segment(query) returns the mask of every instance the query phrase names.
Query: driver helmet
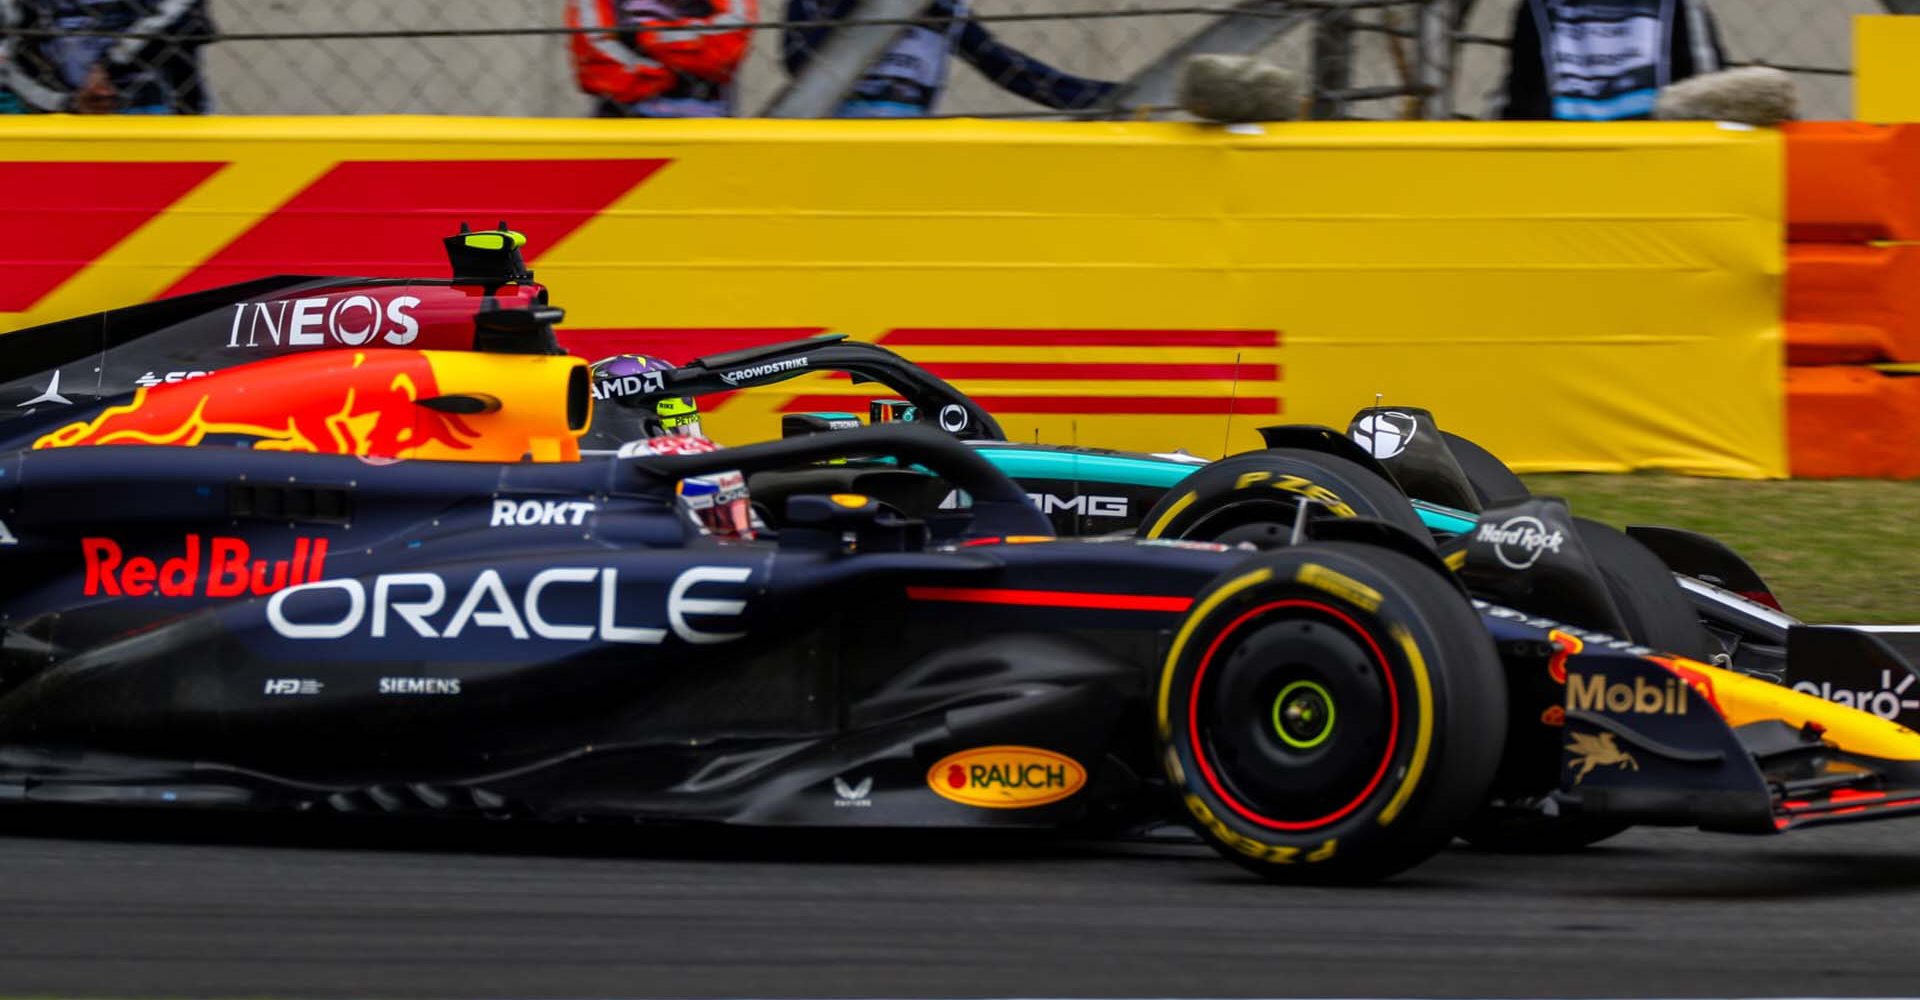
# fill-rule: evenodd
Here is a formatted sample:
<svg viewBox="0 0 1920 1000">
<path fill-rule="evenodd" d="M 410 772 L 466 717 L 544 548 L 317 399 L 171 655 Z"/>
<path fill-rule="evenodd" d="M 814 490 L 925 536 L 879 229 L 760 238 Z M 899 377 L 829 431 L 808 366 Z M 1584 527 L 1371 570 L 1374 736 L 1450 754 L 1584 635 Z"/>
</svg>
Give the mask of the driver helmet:
<svg viewBox="0 0 1920 1000">
<path fill-rule="evenodd" d="M 683 479 L 676 488 L 680 501 L 705 533 L 722 538 L 753 539 L 756 535 L 756 523 L 745 476 L 736 469 Z M 703 436 L 672 433 L 628 442 L 619 447 L 618 457 L 687 455 L 720 451 L 721 447 Z"/>
<path fill-rule="evenodd" d="M 665 374 L 677 366 L 660 358 L 633 353 L 607 357 L 591 365 L 592 389 L 596 405 L 591 427 L 582 442 L 583 447 L 611 450 L 631 442 L 672 435 L 701 436 L 701 426 L 698 406 L 690 397 L 658 395 L 665 389 Z"/>
<path fill-rule="evenodd" d="M 680 499 L 691 511 L 706 532 L 716 537 L 750 539 L 756 536 L 754 517 L 745 476 L 736 469 L 725 472 L 688 478 L 679 483 Z"/>
</svg>

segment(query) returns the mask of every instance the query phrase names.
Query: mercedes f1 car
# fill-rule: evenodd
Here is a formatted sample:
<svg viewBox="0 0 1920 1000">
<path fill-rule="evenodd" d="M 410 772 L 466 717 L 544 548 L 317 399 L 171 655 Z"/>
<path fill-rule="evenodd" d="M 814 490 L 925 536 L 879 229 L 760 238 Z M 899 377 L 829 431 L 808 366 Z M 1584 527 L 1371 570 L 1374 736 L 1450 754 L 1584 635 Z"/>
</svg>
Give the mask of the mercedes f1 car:
<svg viewBox="0 0 1920 1000">
<path fill-rule="evenodd" d="M 473 814 L 782 826 L 1013 827 L 1117 833 L 1177 813 L 1225 856 L 1276 881 L 1366 880 L 1402 871 L 1487 819 L 1490 803 L 1538 801 L 1549 831 L 1642 821 L 1756 833 L 1920 811 L 1920 733 L 1752 674 L 1715 637 L 1721 662 L 1634 638 L 1630 626 L 1708 636 L 1690 606 L 1653 600 L 1672 572 L 1632 539 L 1574 520 L 1557 500 L 1501 500 L 1444 540 L 1405 516 L 1367 516 L 1348 496 L 1402 497 L 1392 482 L 1358 461 L 1328 462 L 1285 492 L 1291 519 L 1278 547 L 1128 536 L 1062 539 L 1018 484 L 975 449 L 935 426 L 892 424 L 710 451 L 625 457 L 581 451 L 594 406 L 584 363 L 558 353 L 551 310 L 504 232 L 452 238 L 451 282 L 276 279 L 10 334 L 0 362 L 0 549 L 0 797 L 14 802 Z M 966 504 L 909 513 L 866 492 L 788 490 L 762 538 L 717 538 L 687 514 L 675 484 L 730 469 L 755 478 L 847 459 L 879 459 L 965 494 Z M 1778 673 L 1909 668 L 1872 634 L 1782 625 Z"/>
<path fill-rule="evenodd" d="M 1084 446 L 1009 442 L 994 417 L 949 383 L 883 346 L 828 335 L 694 359 L 647 386 L 607 386 L 587 443 L 613 448 L 619 411 L 677 395 L 699 397 L 828 371 L 875 384 L 900 397 L 870 403 L 870 422 L 922 420 L 942 427 L 1022 486 L 1062 537 L 1124 535 L 1274 546 L 1291 539 L 1303 500 L 1311 520 L 1360 516 L 1384 519 L 1451 552 L 1491 512 L 1532 498 L 1525 484 L 1501 460 L 1473 441 L 1440 428 L 1433 414 L 1417 407 L 1366 407 L 1353 416 L 1344 433 L 1318 424 L 1261 427 L 1266 448 L 1211 462 L 1183 451 L 1147 455 Z M 1601 553 L 1611 607 L 1557 610 L 1638 641 L 1781 680 L 1791 633 L 1806 626 L 1786 613 L 1764 579 L 1742 557 L 1714 539 L 1675 528 L 1633 525 L 1624 533 L 1576 518 L 1578 529 Z M 918 516 L 965 505 L 965 493 L 889 462 L 850 461 L 761 474 L 753 479 L 754 496 L 771 510 L 789 492 L 847 490 L 870 493 Z M 1795 681 L 1882 716 L 1920 728 L 1920 703 L 1892 695 L 1908 674 L 1877 656 L 1870 671 L 1837 669 Z M 860 426 L 854 413 L 786 414 L 780 431 L 788 437 Z M 1904 631 L 1880 632 L 1895 660 L 1917 651 Z"/>
</svg>

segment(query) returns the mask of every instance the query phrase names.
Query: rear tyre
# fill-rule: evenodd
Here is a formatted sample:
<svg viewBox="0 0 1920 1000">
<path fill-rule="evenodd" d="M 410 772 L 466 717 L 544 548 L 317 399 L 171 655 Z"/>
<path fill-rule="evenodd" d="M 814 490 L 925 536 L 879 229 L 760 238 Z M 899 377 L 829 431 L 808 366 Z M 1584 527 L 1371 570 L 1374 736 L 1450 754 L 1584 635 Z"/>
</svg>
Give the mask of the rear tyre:
<svg viewBox="0 0 1920 1000">
<path fill-rule="evenodd" d="M 1258 556 L 1225 573 L 1199 595 L 1168 656 L 1158 690 L 1156 734 L 1164 769 L 1200 836 L 1231 860 L 1275 882 L 1373 882 L 1415 865 L 1445 846 L 1484 801 L 1501 752 L 1506 720 L 1504 679 L 1490 637 L 1466 599 L 1435 571 L 1398 552 L 1352 543 L 1307 544 Z"/>
<path fill-rule="evenodd" d="M 1581 541 L 1598 566 L 1611 598 L 1623 617 L 1628 638 L 1645 646 L 1699 660 L 1708 660 L 1719 644 L 1707 633 L 1691 603 L 1665 564 L 1649 548 L 1618 530 L 1590 519 L 1575 517 L 1575 527 Z"/>
<path fill-rule="evenodd" d="M 1266 549 L 1288 543 L 1301 499 L 1310 501 L 1309 517 L 1370 517 L 1385 520 L 1430 543 L 1431 536 L 1405 496 L 1390 482 L 1365 467 L 1344 458 L 1313 451 L 1283 448 L 1239 454 L 1200 468 L 1169 490 L 1141 520 L 1139 537 L 1215 541 L 1230 544 L 1246 541 Z"/>
<path fill-rule="evenodd" d="M 1521 479 L 1497 457 L 1469 439 L 1443 431 L 1442 438 L 1465 474 L 1474 493 L 1483 509 L 1528 498 L 1532 495 Z"/>
</svg>

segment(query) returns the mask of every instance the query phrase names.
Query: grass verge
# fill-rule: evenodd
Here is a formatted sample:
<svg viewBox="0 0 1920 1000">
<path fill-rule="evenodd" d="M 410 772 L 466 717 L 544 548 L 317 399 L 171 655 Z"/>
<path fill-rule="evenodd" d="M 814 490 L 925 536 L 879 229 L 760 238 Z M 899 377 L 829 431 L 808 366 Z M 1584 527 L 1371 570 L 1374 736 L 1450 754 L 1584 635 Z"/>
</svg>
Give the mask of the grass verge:
<svg viewBox="0 0 1920 1000">
<path fill-rule="evenodd" d="M 1812 622 L 1888 623 L 1920 621 L 1920 482 L 1891 482 L 1866 480 L 1753 482 L 1656 475 L 1536 475 L 1523 477 L 1535 494 L 1565 497 L 1576 513 L 1617 526 L 1632 524 L 1661 524 L 1703 532 L 1720 539 L 1742 554 L 1766 579 L 1789 612 Z"/>
</svg>

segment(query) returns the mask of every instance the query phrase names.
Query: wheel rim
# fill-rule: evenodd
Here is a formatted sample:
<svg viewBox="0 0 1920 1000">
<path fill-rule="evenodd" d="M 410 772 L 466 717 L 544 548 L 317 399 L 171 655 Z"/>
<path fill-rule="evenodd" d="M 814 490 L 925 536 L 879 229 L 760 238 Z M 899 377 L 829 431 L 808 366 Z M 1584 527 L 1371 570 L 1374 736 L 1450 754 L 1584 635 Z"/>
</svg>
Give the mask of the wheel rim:
<svg viewBox="0 0 1920 1000">
<path fill-rule="evenodd" d="M 1252 521 L 1220 531 L 1205 539 L 1219 544 L 1231 546 L 1247 543 L 1258 549 L 1267 550 L 1285 547 L 1292 543 L 1292 525 L 1271 521 Z"/>
<path fill-rule="evenodd" d="M 1232 620 L 1213 640 L 1196 669 L 1188 701 L 1188 740 L 1199 772 L 1210 790 L 1232 811 L 1255 824 L 1283 831 L 1309 830 L 1335 823 L 1359 810 L 1381 788 L 1398 748 L 1401 713 L 1398 686 L 1381 644 L 1349 614 L 1322 601 L 1297 599 L 1265 603 Z"/>
<path fill-rule="evenodd" d="M 1337 710 L 1331 693 L 1322 685 L 1314 681 L 1302 679 L 1288 683 L 1274 700 L 1272 714 L 1275 732 L 1286 745 L 1299 750 L 1310 750 L 1322 744 L 1331 736 L 1337 717 Z"/>
<path fill-rule="evenodd" d="M 1267 500 L 1231 502 L 1210 511 L 1179 532 L 1180 537 L 1230 544 L 1249 542 L 1260 548 L 1273 548 L 1285 546 L 1291 542 L 1292 527 L 1298 515 L 1297 506 Z M 1313 504 L 1308 514 L 1309 520 L 1338 519 L 1339 515 L 1331 514 L 1318 504 Z"/>
</svg>

